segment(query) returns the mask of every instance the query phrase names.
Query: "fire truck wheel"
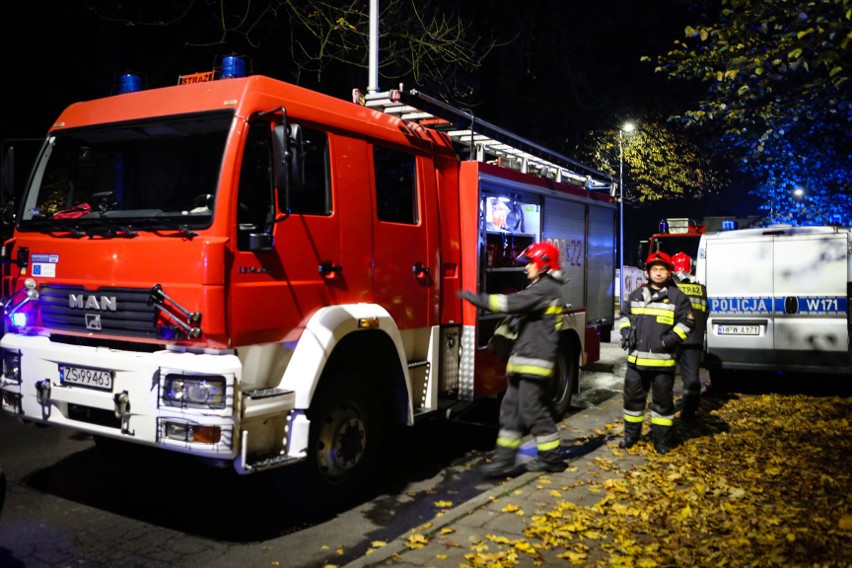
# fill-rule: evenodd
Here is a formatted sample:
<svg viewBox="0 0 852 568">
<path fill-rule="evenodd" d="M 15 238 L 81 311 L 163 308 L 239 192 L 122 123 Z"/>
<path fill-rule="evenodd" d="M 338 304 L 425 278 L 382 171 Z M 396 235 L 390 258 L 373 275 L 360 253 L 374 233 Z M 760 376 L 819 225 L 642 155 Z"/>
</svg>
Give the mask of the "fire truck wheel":
<svg viewBox="0 0 852 568">
<path fill-rule="evenodd" d="M 376 400 L 366 395 L 364 387 L 359 388 L 359 382 L 347 377 L 347 382 L 336 381 L 318 393 L 309 413 L 311 424 L 308 453 L 308 478 L 320 498 L 332 505 L 342 505 L 361 495 L 375 472 L 382 444 L 382 427 Z"/>
<path fill-rule="evenodd" d="M 551 398 L 556 419 L 561 420 L 564 416 L 570 405 L 572 396 L 576 389 L 579 373 L 579 360 L 577 352 L 572 346 L 568 346 L 559 350 L 557 354 L 555 375 L 553 380 L 550 385 L 551 391 Z"/>
</svg>

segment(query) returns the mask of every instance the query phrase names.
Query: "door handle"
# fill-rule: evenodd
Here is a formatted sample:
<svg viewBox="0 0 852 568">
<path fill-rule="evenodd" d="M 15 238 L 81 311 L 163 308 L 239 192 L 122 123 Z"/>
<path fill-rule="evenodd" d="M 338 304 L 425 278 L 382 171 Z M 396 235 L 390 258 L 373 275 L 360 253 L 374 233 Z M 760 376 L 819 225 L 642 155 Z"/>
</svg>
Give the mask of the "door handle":
<svg viewBox="0 0 852 568">
<path fill-rule="evenodd" d="M 430 273 L 430 269 L 426 266 L 425 266 L 420 262 L 415 262 L 413 266 L 412 271 L 415 277 L 420 281 L 428 281 Z"/>
<path fill-rule="evenodd" d="M 320 264 L 318 270 L 322 277 L 327 280 L 331 280 L 336 279 L 338 275 L 342 273 L 342 266 L 336 265 L 332 262 L 328 261 Z"/>
</svg>

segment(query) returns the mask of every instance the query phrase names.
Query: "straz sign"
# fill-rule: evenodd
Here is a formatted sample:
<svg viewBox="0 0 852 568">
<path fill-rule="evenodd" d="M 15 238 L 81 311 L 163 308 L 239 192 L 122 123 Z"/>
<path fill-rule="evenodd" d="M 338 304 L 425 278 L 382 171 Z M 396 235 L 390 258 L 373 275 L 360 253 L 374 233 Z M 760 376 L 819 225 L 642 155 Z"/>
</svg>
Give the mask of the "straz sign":
<svg viewBox="0 0 852 568">
<path fill-rule="evenodd" d="M 192 74 L 184 75 L 179 76 L 178 85 L 184 85 L 198 83 L 209 82 L 214 80 L 215 71 L 207 71 L 205 72 L 200 72 Z"/>
</svg>

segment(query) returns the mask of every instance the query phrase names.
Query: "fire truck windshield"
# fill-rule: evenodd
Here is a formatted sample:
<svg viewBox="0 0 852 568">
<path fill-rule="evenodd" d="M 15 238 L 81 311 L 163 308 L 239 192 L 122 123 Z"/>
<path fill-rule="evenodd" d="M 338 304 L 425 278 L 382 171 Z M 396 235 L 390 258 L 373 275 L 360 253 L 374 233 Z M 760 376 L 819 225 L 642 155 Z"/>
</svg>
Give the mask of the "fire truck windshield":
<svg viewBox="0 0 852 568">
<path fill-rule="evenodd" d="M 52 231 L 65 230 L 78 231 L 101 225 L 131 224 L 135 227 L 174 226 L 201 228 L 211 224 L 224 149 L 233 113 L 219 113 L 177 118 L 173 117 L 129 123 L 120 123 L 52 132 L 38 160 L 20 212 L 19 228 Z"/>
</svg>

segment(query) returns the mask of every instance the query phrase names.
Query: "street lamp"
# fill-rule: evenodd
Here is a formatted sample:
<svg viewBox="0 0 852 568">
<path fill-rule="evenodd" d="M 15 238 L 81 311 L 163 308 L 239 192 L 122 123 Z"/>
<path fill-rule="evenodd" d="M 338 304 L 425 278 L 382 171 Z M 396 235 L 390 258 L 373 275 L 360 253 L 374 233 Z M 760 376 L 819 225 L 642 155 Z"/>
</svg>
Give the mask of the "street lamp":
<svg viewBox="0 0 852 568">
<path fill-rule="evenodd" d="M 629 133 L 635 130 L 635 125 L 628 121 L 623 124 L 619 129 L 619 248 L 620 280 L 620 309 L 623 313 L 625 294 L 624 255 L 624 219 L 623 210 L 624 196 L 623 173 L 623 139 L 624 133 Z"/>
</svg>

